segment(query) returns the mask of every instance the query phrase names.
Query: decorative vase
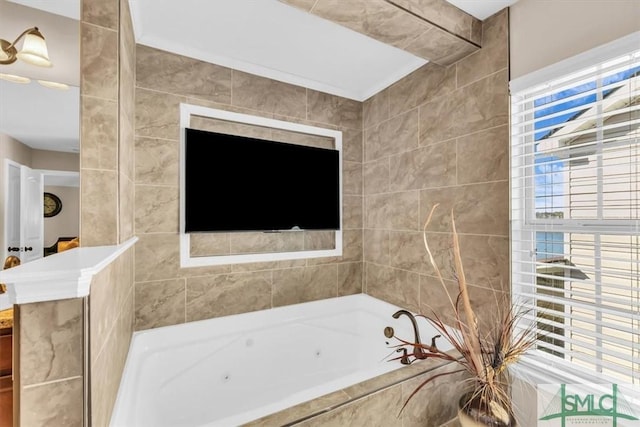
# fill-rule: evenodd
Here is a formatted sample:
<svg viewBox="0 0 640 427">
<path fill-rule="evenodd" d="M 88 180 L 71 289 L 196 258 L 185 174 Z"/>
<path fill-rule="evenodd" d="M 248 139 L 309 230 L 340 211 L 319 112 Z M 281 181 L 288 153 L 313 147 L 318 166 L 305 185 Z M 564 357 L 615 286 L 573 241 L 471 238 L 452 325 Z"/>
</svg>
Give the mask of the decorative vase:
<svg viewBox="0 0 640 427">
<path fill-rule="evenodd" d="M 488 413 L 477 401 L 470 401 L 472 394 L 468 393 L 461 397 L 458 403 L 458 420 L 461 427 L 517 427 L 516 421 L 511 414 L 508 424 Z"/>
</svg>

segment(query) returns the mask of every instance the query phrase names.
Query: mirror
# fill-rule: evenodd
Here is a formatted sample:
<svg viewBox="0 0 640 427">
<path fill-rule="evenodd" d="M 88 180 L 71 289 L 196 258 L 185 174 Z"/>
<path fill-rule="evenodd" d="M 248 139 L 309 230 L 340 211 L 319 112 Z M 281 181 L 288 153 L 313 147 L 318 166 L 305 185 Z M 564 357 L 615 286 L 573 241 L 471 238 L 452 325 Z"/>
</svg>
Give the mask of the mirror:
<svg viewBox="0 0 640 427">
<path fill-rule="evenodd" d="M 25 212 L 16 206 L 16 196 L 8 185 L 9 164 L 24 166 L 43 176 L 43 192 L 53 194 L 60 205 L 42 216 L 41 248 L 44 255 L 54 253 L 59 239 L 66 241 L 79 235 L 79 95 L 80 65 L 79 28 L 80 0 L 63 0 L 52 2 L 44 2 L 36 0 L 0 0 L 0 38 L 12 43 L 23 31 L 36 26 L 45 40 L 52 67 L 36 66 L 20 58 L 10 64 L 0 64 L 0 177 L 0 237 L 3 259 L 19 251 L 18 256 L 29 258 L 29 254 L 24 252 L 29 246 L 21 247 L 8 237 L 16 234 L 15 228 L 25 224 Z M 17 51 L 23 49 L 25 37 L 16 42 Z M 5 56 L 0 51 L 0 61 Z"/>
</svg>

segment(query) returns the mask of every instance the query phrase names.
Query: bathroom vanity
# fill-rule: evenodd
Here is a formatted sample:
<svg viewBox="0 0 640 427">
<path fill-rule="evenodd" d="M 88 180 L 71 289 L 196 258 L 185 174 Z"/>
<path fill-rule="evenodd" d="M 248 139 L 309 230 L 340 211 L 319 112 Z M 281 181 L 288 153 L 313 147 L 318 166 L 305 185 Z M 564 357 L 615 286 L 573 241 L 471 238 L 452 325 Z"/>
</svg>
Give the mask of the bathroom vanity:
<svg viewBox="0 0 640 427">
<path fill-rule="evenodd" d="M 13 323 L 13 309 L 0 311 L 0 427 L 8 427 L 12 426 L 13 404 L 12 357 Z"/>
</svg>

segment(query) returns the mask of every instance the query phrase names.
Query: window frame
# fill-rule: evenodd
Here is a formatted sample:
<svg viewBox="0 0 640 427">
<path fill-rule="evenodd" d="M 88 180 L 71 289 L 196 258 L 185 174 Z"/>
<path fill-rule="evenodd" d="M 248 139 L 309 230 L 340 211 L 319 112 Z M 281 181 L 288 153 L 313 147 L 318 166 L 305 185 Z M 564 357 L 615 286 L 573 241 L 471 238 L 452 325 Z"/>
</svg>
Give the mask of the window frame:
<svg viewBox="0 0 640 427">
<path fill-rule="evenodd" d="M 534 295 L 538 290 L 536 264 L 539 260 L 535 258 L 537 232 L 546 232 L 581 233 L 595 236 L 610 235 L 640 235 L 640 219 L 557 219 L 536 217 L 535 186 L 535 155 L 536 136 L 534 111 L 531 107 L 536 97 L 527 98 L 527 93 L 534 93 L 538 87 L 552 81 L 574 74 L 576 70 L 580 70 L 596 66 L 608 60 L 638 51 L 640 44 L 640 32 L 636 32 L 620 39 L 514 80 L 510 81 L 511 133 L 510 153 L 511 217 L 511 233 L 510 246 L 511 262 L 512 304 L 517 306 L 522 303 L 522 295 Z M 584 372 L 585 368 L 567 359 L 565 355 L 559 357 L 534 349 L 524 360 L 524 364 L 538 373 L 541 366 L 558 367 L 540 374 L 544 377 L 554 370 L 558 376 L 562 372 L 568 372 L 573 377 L 582 378 L 588 381 L 601 380 L 619 381 L 619 379 L 592 372 Z M 523 328 L 537 323 L 537 313 L 521 325 Z M 536 307 L 539 301 L 527 296 L 531 306 Z M 640 381 L 640 376 L 632 375 L 632 381 Z M 596 90 L 602 89 L 600 84 L 596 84 Z M 597 144 L 601 149 L 603 141 Z M 564 340 L 565 346 L 571 340 Z M 631 348 L 632 359 L 635 350 Z M 601 102 L 601 96 L 596 102 Z"/>
</svg>

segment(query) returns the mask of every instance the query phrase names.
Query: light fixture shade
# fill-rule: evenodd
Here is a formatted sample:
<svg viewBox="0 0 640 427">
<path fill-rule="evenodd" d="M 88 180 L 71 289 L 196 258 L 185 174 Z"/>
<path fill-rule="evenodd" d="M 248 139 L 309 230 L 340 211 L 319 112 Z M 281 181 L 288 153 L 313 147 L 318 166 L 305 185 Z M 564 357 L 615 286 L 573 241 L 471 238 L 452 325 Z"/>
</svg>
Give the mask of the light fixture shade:
<svg viewBox="0 0 640 427">
<path fill-rule="evenodd" d="M 38 80 L 38 83 L 43 86 L 48 88 L 60 90 L 68 90 L 69 86 L 65 84 L 57 82 L 48 81 L 42 80 Z"/>
<path fill-rule="evenodd" d="M 11 74 L 8 74 L 0 73 L 0 79 L 8 81 L 14 83 L 23 84 L 27 84 L 31 82 L 29 78 Z"/>
<path fill-rule="evenodd" d="M 33 30 L 26 34 L 23 45 L 22 50 L 17 53 L 17 57 L 24 61 L 37 66 L 46 67 L 51 67 L 52 64 L 49 60 L 47 47 L 43 35 L 37 30 Z"/>
</svg>

